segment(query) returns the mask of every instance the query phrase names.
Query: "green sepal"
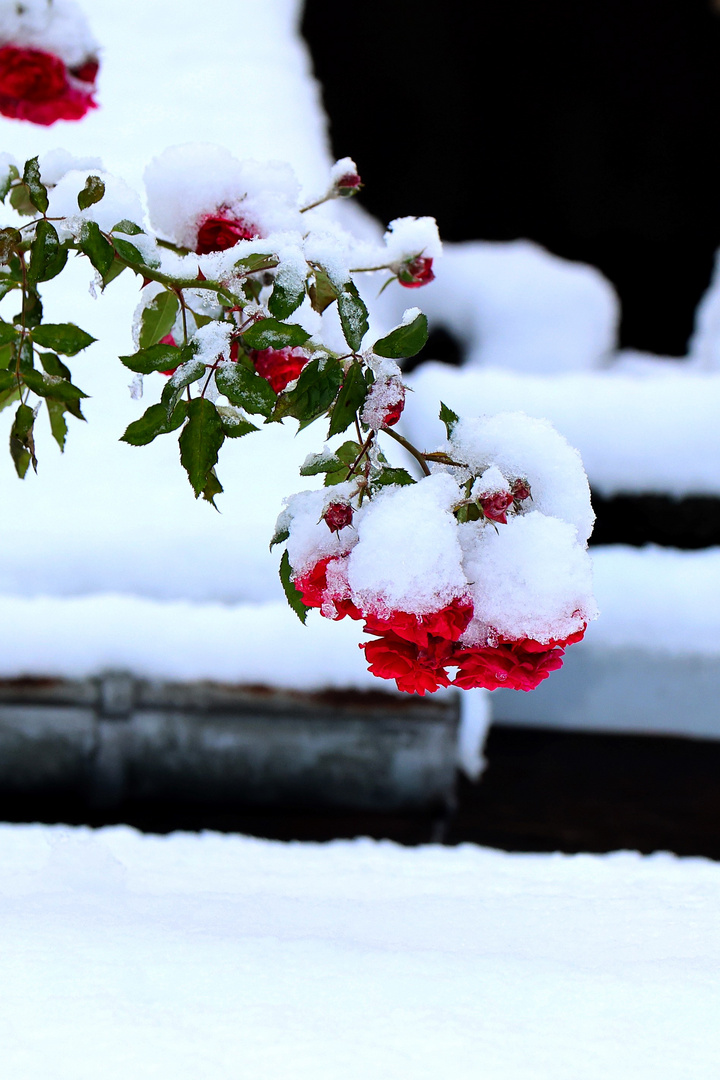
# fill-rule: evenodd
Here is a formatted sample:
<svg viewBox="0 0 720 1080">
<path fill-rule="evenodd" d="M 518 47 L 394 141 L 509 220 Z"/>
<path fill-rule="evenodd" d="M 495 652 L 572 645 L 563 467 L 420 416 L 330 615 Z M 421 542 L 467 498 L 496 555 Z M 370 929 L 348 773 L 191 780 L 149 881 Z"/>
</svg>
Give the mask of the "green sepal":
<svg viewBox="0 0 720 1080">
<path fill-rule="evenodd" d="M 243 334 L 245 345 L 256 350 L 274 349 L 279 350 L 283 348 L 301 346 L 311 337 L 299 324 L 283 324 L 273 317 L 257 321 Z"/>
<path fill-rule="evenodd" d="M 218 390 L 227 397 L 232 404 L 240 406 L 252 414 L 260 414 L 266 417 L 270 416 L 275 406 L 276 396 L 269 383 L 255 372 L 238 363 L 224 362 L 219 365 L 215 374 L 215 379 Z"/>
<path fill-rule="evenodd" d="M 63 270 L 68 258 L 68 248 L 60 244 L 57 232 L 52 224 L 45 220 L 40 220 L 37 225 L 35 236 L 30 249 L 30 258 L 27 273 L 28 280 L 32 282 L 40 282 L 50 280 L 55 277 Z"/>
<path fill-rule="evenodd" d="M 358 363 L 353 363 L 347 371 L 332 411 L 328 433 L 328 438 L 345 431 L 353 421 L 357 412 L 365 401 L 368 390 L 363 374 L 362 366 Z"/>
<path fill-rule="evenodd" d="M 83 350 L 96 341 L 96 339 L 72 323 L 65 323 L 55 324 L 45 323 L 34 328 L 32 335 L 35 344 L 48 348 L 63 355 L 72 356 Z"/>
<path fill-rule="evenodd" d="M 148 374 L 158 371 L 166 371 L 172 368 L 176 368 L 187 360 L 191 358 L 183 348 L 169 345 L 156 344 L 140 350 L 134 354 L 118 357 L 125 367 L 133 371 L 142 374 Z"/>
<path fill-rule="evenodd" d="M 142 311 L 140 329 L 138 338 L 140 349 L 145 349 L 158 343 L 161 339 L 169 334 L 175 322 L 179 308 L 179 300 L 177 294 L 165 289 L 149 302 Z"/>
<path fill-rule="evenodd" d="M 285 550 L 280 563 L 279 574 L 285 595 L 290 607 L 295 613 L 304 625 L 310 608 L 303 603 L 301 594 L 295 587 L 292 577 L 292 571 L 287 550 Z"/>
<path fill-rule="evenodd" d="M 271 419 L 279 420 L 286 416 L 294 417 L 301 422 L 301 427 L 306 426 L 329 409 L 335 399 L 342 383 L 343 371 L 341 364 L 337 360 L 326 358 L 310 361 L 302 371 L 294 389 L 280 395 Z"/>
<path fill-rule="evenodd" d="M 308 293 L 312 308 L 317 312 L 321 314 L 338 298 L 338 291 L 332 283 L 328 275 L 325 271 L 319 269 L 315 271 L 314 278 L 308 287 Z"/>
<path fill-rule="evenodd" d="M 411 323 L 400 325 L 372 346 L 373 352 L 380 356 L 397 360 L 411 357 L 419 353 L 426 343 L 428 338 L 428 317 L 420 312 Z"/>
<path fill-rule="evenodd" d="M 115 260 L 114 248 L 103 235 L 96 222 L 92 221 L 87 221 L 82 224 L 79 244 L 81 250 L 88 258 L 93 266 L 103 278 L 103 285 L 108 284 L 106 277 L 109 273 Z M 118 261 L 119 268 L 124 269 L 124 265 Z"/>
<path fill-rule="evenodd" d="M 210 481 L 210 475 L 218 459 L 218 453 L 225 437 L 222 422 L 214 404 L 204 398 L 195 398 L 187 404 L 188 419 L 179 439 L 181 463 L 186 470 L 197 499 L 205 491 Z"/>
<path fill-rule="evenodd" d="M 366 306 L 360 297 L 354 282 L 348 281 L 343 286 L 338 296 L 338 307 L 343 334 L 348 345 L 353 351 L 359 351 L 364 336 L 368 329 L 368 314 Z"/>
<path fill-rule="evenodd" d="M 446 427 L 447 435 L 448 439 L 450 439 L 454 429 L 459 420 L 459 416 L 442 402 L 440 404 L 439 417 Z"/>
<path fill-rule="evenodd" d="M 335 452 L 339 462 L 338 468 L 334 471 L 329 471 L 326 475 L 324 483 L 326 487 L 333 486 L 344 482 L 347 478 L 348 472 L 360 454 L 361 448 L 360 444 L 355 441 L 346 441 Z"/>
<path fill-rule="evenodd" d="M 39 170 L 38 157 L 36 156 L 25 163 L 23 175 L 23 182 L 26 186 L 29 200 L 36 209 L 42 214 L 46 213 L 49 205 L 48 201 L 47 188 L 42 184 Z"/>
<path fill-rule="evenodd" d="M 289 287 L 279 276 L 275 281 L 272 292 L 268 301 L 268 308 L 272 315 L 281 320 L 288 318 L 302 303 L 305 297 L 305 286 L 303 282 L 294 288 Z"/>
<path fill-rule="evenodd" d="M 78 206 L 81 211 L 98 202 L 102 199 L 105 193 L 105 183 L 97 176 L 91 175 L 86 178 L 84 187 L 77 197 Z"/>
<path fill-rule="evenodd" d="M 164 405 L 158 403 L 149 407 L 141 417 L 129 425 L 120 440 L 135 446 L 146 445 L 153 441 L 157 436 L 169 433 L 177 429 L 185 420 L 187 413 L 187 402 L 181 400 L 176 405 L 174 412 L 169 420 Z"/>
<path fill-rule="evenodd" d="M 37 460 L 34 447 L 33 428 L 36 414 L 34 410 L 25 404 L 20 404 L 16 413 L 10 434 L 10 453 L 16 469 L 17 475 L 23 480 L 31 463 L 35 472 L 37 472 Z"/>
</svg>

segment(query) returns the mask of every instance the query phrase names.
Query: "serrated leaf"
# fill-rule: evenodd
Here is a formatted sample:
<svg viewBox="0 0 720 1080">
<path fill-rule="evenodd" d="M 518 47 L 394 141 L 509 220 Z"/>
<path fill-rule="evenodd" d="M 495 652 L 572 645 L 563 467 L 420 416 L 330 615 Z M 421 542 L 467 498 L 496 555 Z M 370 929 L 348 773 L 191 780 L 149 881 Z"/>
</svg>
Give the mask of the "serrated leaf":
<svg viewBox="0 0 720 1080">
<path fill-rule="evenodd" d="M 262 351 L 266 349 L 278 349 L 300 346 L 306 342 L 310 336 L 302 327 L 296 324 L 285 324 L 274 318 L 266 318 L 258 321 L 243 333 L 245 346 Z"/>
<path fill-rule="evenodd" d="M 58 235 L 53 225 L 49 221 L 41 220 L 37 224 L 35 236 L 30 249 L 30 258 L 27 274 L 28 280 L 32 282 L 40 282 L 50 280 L 58 275 L 65 266 L 68 256 L 68 248 L 60 245 Z"/>
<path fill-rule="evenodd" d="M 10 343 L 15 341 L 19 335 L 20 331 L 14 325 L 1 320 L 0 321 L 0 346 Z"/>
<path fill-rule="evenodd" d="M 311 476 L 336 471 L 343 467 L 343 463 L 336 453 L 321 453 L 310 456 L 299 469 L 300 475 L 305 476 Z"/>
<path fill-rule="evenodd" d="M 387 467 L 372 477 L 371 484 L 372 488 L 378 488 L 391 485 L 396 485 L 403 486 L 413 484 L 416 482 L 410 474 L 404 468 L 395 468 Z"/>
<path fill-rule="evenodd" d="M 279 398 L 272 419 L 281 419 L 285 416 L 291 416 L 301 421 L 301 426 L 305 426 L 327 411 L 335 399 L 343 379 L 343 370 L 341 364 L 333 359 L 311 360 L 301 372 L 294 390 L 282 394 Z"/>
<path fill-rule="evenodd" d="M 231 406 L 216 405 L 216 407 L 221 419 L 226 437 L 233 438 L 239 438 L 254 431 L 260 430 L 256 426 L 249 421 L 236 409 Z"/>
<path fill-rule="evenodd" d="M 204 492 L 210 480 L 210 475 L 217 462 L 219 450 L 225 438 L 222 422 L 214 404 L 204 398 L 195 398 L 187 405 L 188 419 L 179 439 L 181 462 L 187 473 L 191 485 L 197 497 Z"/>
<path fill-rule="evenodd" d="M 65 418 L 66 407 L 65 403 L 47 398 L 46 403 L 50 422 L 51 432 L 61 451 L 64 452 L 65 445 L 68 428 Z"/>
<path fill-rule="evenodd" d="M 336 451 L 337 457 L 341 463 L 337 470 L 327 473 L 324 484 L 327 487 L 336 485 L 345 481 L 350 468 L 357 459 L 361 449 L 360 444 L 355 441 L 345 441 Z"/>
<path fill-rule="evenodd" d="M 142 350 L 159 343 L 161 339 L 169 334 L 175 322 L 179 308 L 179 298 L 174 292 L 164 290 L 153 299 L 142 311 L 139 335 L 139 345 Z"/>
<path fill-rule="evenodd" d="M 310 609 L 303 603 L 301 595 L 295 587 L 291 577 L 292 571 L 287 550 L 285 550 L 281 559 L 279 573 L 284 592 L 289 605 L 304 625 L 306 621 L 307 614 Z"/>
<path fill-rule="evenodd" d="M 10 451 L 18 476 L 24 478 L 31 463 L 35 472 L 37 472 L 37 459 L 35 455 L 33 433 L 33 429 L 35 418 L 35 410 L 24 404 L 20 404 L 17 410 L 10 434 Z"/>
<path fill-rule="evenodd" d="M 411 357 L 419 353 L 426 343 L 428 338 L 428 321 L 426 316 L 420 312 L 412 322 L 398 326 L 387 335 L 375 343 L 372 348 L 377 355 L 397 360 Z"/>
<path fill-rule="evenodd" d="M 38 353 L 43 368 L 48 375 L 68 380 L 71 380 L 71 373 L 69 368 L 53 353 Z"/>
<path fill-rule="evenodd" d="M 242 407 L 252 414 L 260 414 L 269 418 L 276 403 L 276 395 L 267 381 L 255 372 L 238 363 L 224 362 L 218 366 L 215 377 L 217 388 L 231 403 Z"/>
<path fill-rule="evenodd" d="M 269 547 L 270 551 L 275 546 L 286 541 L 289 537 L 289 530 L 286 528 L 279 528 L 274 534 L 270 542 Z"/>
<path fill-rule="evenodd" d="M 212 469 L 209 474 L 206 484 L 202 491 L 202 495 L 203 499 L 211 503 L 214 508 L 217 509 L 214 500 L 216 495 L 223 493 L 223 488 L 214 469 Z"/>
<path fill-rule="evenodd" d="M 72 323 L 51 324 L 47 323 L 35 327 L 32 333 L 32 337 L 36 344 L 50 349 L 63 355 L 75 355 L 93 343 L 96 339 Z"/>
<path fill-rule="evenodd" d="M 448 439 L 451 438 L 454 428 L 459 421 L 459 416 L 442 402 L 440 404 L 439 418 L 445 425 Z"/>
<path fill-rule="evenodd" d="M 175 346 L 160 344 L 156 344 L 130 355 L 118 357 L 125 367 L 133 371 L 142 374 L 148 374 L 158 371 L 166 371 L 172 368 L 176 368 L 189 358 L 182 348 Z"/>
<path fill-rule="evenodd" d="M 239 260 L 234 264 L 237 269 L 243 270 L 248 273 L 256 272 L 261 269 L 271 269 L 277 266 L 278 262 L 277 256 L 255 252 Z"/>
<path fill-rule="evenodd" d="M 42 184 L 37 156 L 25 162 L 23 177 L 23 183 L 27 186 L 28 196 L 31 203 L 40 213 L 45 214 L 48 208 L 48 197 L 46 187 Z"/>
<path fill-rule="evenodd" d="M 353 282 L 346 282 L 338 296 L 338 307 L 343 333 L 346 341 L 351 350 L 356 351 L 360 349 L 363 338 L 368 329 L 368 311 Z"/>
<path fill-rule="evenodd" d="M 184 389 L 188 386 L 202 378 L 206 370 L 204 361 L 191 359 L 183 363 L 169 378 L 161 394 L 161 403 L 165 407 L 168 418 L 172 415 Z M 183 347 L 182 353 L 186 351 L 188 347 Z"/>
<path fill-rule="evenodd" d="M 103 282 L 102 286 L 103 290 L 127 268 L 125 264 L 121 260 L 114 256 L 113 261 L 107 271 L 102 276 Z"/>
<path fill-rule="evenodd" d="M 111 231 L 113 233 L 118 232 L 127 235 L 139 235 L 143 233 L 143 229 L 133 222 L 128 219 L 122 219 L 115 225 Z"/>
<path fill-rule="evenodd" d="M 170 420 L 168 420 L 167 413 L 164 405 L 158 403 L 149 407 L 141 418 L 129 425 L 120 440 L 135 446 L 145 445 L 153 441 L 157 436 L 169 433 L 177 429 L 185 420 L 187 412 L 187 403 L 180 400 L 177 404 Z"/>
<path fill-rule="evenodd" d="M 315 311 L 321 314 L 337 299 L 338 292 L 325 271 L 320 270 L 316 270 L 312 281 L 308 288 L 308 294 L 310 298 L 311 305 Z"/>
<path fill-rule="evenodd" d="M 141 269 L 146 267 L 153 268 L 159 266 L 159 260 L 155 258 L 151 260 L 146 257 L 134 244 L 120 238 L 113 233 L 111 236 L 111 242 L 117 254 L 127 263 L 132 267 Z"/>
<path fill-rule="evenodd" d="M 62 378 L 50 377 L 36 370 L 23 372 L 23 380 L 29 389 L 39 396 L 65 402 L 87 398 L 86 394 L 70 382 Z"/>
<path fill-rule="evenodd" d="M 78 194 L 77 198 L 78 206 L 81 211 L 98 202 L 102 199 L 105 193 L 105 184 L 98 176 L 92 175 L 87 177 L 83 190 Z"/>
<path fill-rule="evenodd" d="M 305 283 L 290 283 L 283 281 L 282 277 L 278 276 L 275 281 L 271 295 L 268 301 L 268 308 L 273 316 L 280 320 L 288 318 L 302 303 L 305 297 Z"/>
<path fill-rule="evenodd" d="M 345 430 L 353 421 L 357 411 L 363 404 L 367 395 L 367 386 L 365 382 L 361 365 L 354 362 L 347 371 L 332 411 L 328 434 L 328 438 Z"/>
<path fill-rule="evenodd" d="M 105 278 L 110 271 L 115 259 L 114 248 L 102 234 L 96 222 L 92 221 L 83 222 L 80 237 L 80 248 L 90 261 L 93 266 L 104 279 L 104 285 L 108 283 Z M 124 268 L 123 263 L 118 263 L 119 267 Z"/>
</svg>

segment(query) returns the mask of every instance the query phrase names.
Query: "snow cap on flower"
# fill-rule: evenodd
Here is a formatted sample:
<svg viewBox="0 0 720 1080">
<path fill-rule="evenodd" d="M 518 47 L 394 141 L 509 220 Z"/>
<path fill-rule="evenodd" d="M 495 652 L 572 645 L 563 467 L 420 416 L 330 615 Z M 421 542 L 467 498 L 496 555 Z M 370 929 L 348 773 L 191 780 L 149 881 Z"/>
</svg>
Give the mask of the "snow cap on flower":
<svg viewBox="0 0 720 1080">
<path fill-rule="evenodd" d="M 323 517 L 328 506 L 341 500 L 349 502 L 356 485 L 350 482 L 331 487 L 297 493 L 285 499 L 285 507 L 278 519 L 276 530 L 288 529 L 287 551 L 290 564 L 296 578 L 305 574 L 325 557 L 336 557 L 347 553 L 358 540 L 354 530 L 345 528 L 335 533 L 328 528 Z"/>
</svg>

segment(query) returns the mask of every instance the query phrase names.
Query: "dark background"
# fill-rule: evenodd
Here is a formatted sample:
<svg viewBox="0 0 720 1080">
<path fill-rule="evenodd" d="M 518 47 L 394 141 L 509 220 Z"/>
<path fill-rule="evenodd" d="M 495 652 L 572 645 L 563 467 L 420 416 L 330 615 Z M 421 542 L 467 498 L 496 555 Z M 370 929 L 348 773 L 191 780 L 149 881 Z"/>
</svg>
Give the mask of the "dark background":
<svg viewBox="0 0 720 1080">
<path fill-rule="evenodd" d="M 452 2 L 422 6 L 405 0 L 368 0 L 350 5 L 306 0 L 303 28 L 325 96 L 335 155 L 354 157 L 366 185 L 360 201 L 383 222 L 408 214 L 436 216 L 444 240 L 531 238 L 558 255 L 595 264 L 616 285 L 622 304 L 621 345 L 668 355 L 684 355 L 697 304 L 710 279 L 715 251 L 720 243 L 720 167 L 717 146 L 720 123 L 720 13 L 710 0 L 482 0 L 475 4 Z"/>
</svg>

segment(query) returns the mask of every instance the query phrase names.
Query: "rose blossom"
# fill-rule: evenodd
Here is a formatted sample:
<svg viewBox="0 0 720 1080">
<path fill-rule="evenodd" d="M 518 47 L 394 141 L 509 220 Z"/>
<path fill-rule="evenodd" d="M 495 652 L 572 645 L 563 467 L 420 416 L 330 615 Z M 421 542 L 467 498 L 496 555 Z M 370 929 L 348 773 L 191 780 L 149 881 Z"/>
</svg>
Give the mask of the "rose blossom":
<svg viewBox="0 0 720 1080">
<path fill-rule="evenodd" d="M 435 276 L 432 269 L 433 259 L 429 257 L 417 256 L 417 257 L 403 264 L 402 268 L 398 271 L 398 279 L 400 284 L 407 288 L 417 288 L 427 284 L 434 280 Z"/>
<path fill-rule="evenodd" d="M 19 48 L 12 45 L 0 47 L 0 112 L 6 116 L 48 126 L 59 120 L 79 120 L 91 109 L 96 107 L 92 94 L 98 67 L 97 61 L 93 59 L 69 73 L 61 59 L 53 54 L 36 49 Z"/>
<path fill-rule="evenodd" d="M 256 227 L 243 219 L 227 216 L 222 213 L 205 216 L 200 225 L 194 250 L 198 254 L 209 254 L 214 252 L 228 249 L 236 245 L 240 240 L 253 239 L 260 235 Z"/>
<path fill-rule="evenodd" d="M 298 377 L 308 361 L 308 357 L 303 353 L 288 347 L 280 350 L 269 349 L 258 351 L 251 351 L 250 355 L 257 374 L 266 379 L 276 394 L 281 392 Z"/>
</svg>

